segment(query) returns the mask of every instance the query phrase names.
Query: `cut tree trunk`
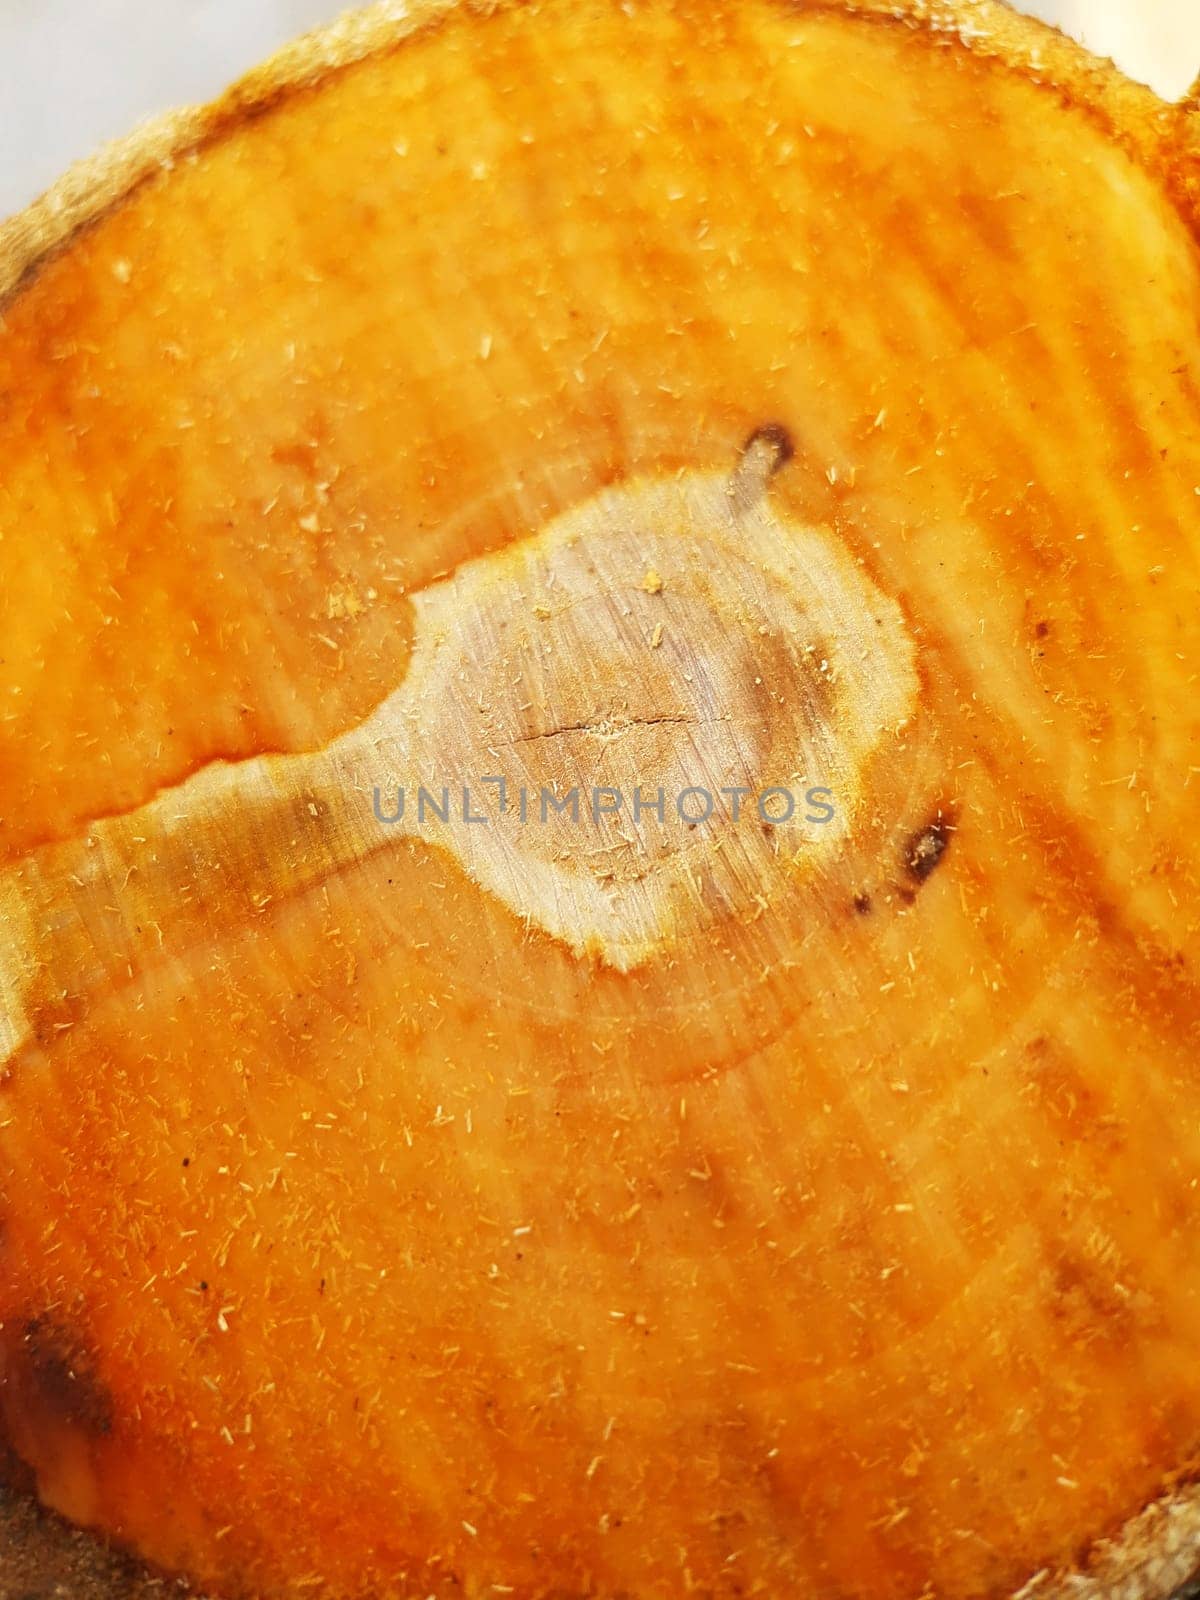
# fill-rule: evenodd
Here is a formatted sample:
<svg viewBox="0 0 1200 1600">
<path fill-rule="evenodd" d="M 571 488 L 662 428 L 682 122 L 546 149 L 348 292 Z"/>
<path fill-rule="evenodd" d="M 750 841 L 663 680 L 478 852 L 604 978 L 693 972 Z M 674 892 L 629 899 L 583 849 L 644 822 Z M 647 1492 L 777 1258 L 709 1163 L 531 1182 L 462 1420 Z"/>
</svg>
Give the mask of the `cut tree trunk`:
<svg viewBox="0 0 1200 1600">
<path fill-rule="evenodd" d="M 0 1421 L 9 1461 L 0 1593 L 57 1580 L 75 1595 L 141 1594 L 154 1570 L 225 1596 L 712 1596 L 1163 1600 L 1200 1565 L 1200 644 L 1200 111 L 1169 105 L 1002 6 L 543 0 L 536 4 L 384 6 L 294 46 L 210 109 L 168 118 L 79 171 L 0 233 Z M 56 1531 L 29 1498 L 99 1537 Z"/>
</svg>

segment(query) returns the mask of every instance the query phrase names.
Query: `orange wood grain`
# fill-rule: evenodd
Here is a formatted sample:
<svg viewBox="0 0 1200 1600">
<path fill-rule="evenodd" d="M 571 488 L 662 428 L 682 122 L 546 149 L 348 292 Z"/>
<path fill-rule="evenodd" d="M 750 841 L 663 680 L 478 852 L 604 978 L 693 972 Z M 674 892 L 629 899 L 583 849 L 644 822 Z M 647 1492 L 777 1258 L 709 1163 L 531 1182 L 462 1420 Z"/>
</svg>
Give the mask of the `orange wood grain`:
<svg viewBox="0 0 1200 1600">
<path fill-rule="evenodd" d="M 1200 1190 L 1196 616 L 1200 486 L 1194 152 L 1171 113 L 1121 128 L 1122 89 L 1048 84 L 948 32 L 816 6 L 542 2 L 454 12 L 229 126 L 75 235 L 4 303 L 0 328 L 0 975 L 11 1039 L 0 1088 L 0 1418 L 46 1503 L 221 1595 L 984 1596 L 1076 1564 L 1194 1471 L 1200 1436 Z M 269 783 L 364 723 L 409 671 L 420 594 L 616 484 L 730 466 L 751 431 L 772 420 L 795 442 L 772 499 L 842 552 L 902 617 L 920 685 L 911 716 L 863 757 L 846 837 L 830 860 L 620 971 L 477 882 L 445 843 L 381 830 L 363 792 L 327 793 L 310 826 L 290 776 L 274 809 L 206 800 L 242 764 Z M 946 847 L 926 875 L 913 852 L 936 823 Z M 177 808 L 180 848 L 162 845 L 162 806 Z M 723 650 L 721 611 L 697 649 Z"/>
</svg>

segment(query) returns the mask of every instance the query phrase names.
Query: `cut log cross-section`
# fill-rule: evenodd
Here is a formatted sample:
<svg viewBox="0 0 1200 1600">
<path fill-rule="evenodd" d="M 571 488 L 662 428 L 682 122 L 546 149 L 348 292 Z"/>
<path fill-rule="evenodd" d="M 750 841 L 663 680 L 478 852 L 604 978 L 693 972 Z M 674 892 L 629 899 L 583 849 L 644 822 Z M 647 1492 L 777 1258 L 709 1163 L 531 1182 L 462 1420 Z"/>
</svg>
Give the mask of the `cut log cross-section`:
<svg viewBox="0 0 1200 1600">
<path fill-rule="evenodd" d="M 1002 6 L 686 0 L 459 3 L 368 11 L 290 49 L 209 110 L 175 116 L 101 158 L 0 231 L 0 1458 L 0 1596 L 63 1569 L 80 1597 L 141 1593 L 139 1571 L 177 1573 L 218 1598 L 834 1596 L 842 1600 L 1163 1600 L 1200 1568 L 1200 663 L 1200 122 Z M 98 1536 L 63 1557 L 20 1495 Z M 134 1563 L 103 1569 L 102 1540 Z"/>
<path fill-rule="evenodd" d="M 165 953 L 261 912 L 281 894 L 299 895 L 384 846 L 378 822 L 421 834 L 428 826 L 467 871 L 523 919 L 623 970 L 745 908 L 764 909 L 801 873 L 812 875 L 837 852 L 859 798 L 859 768 L 881 738 L 899 735 L 917 701 L 913 651 L 898 611 L 831 541 L 778 520 L 763 503 L 766 477 L 779 464 L 780 443 L 767 429 L 753 436 L 733 473 L 676 476 L 606 492 L 537 537 L 471 563 L 415 598 L 413 657 L 401 685 L 363 722 L 318 752 L 211 766 L 137 810 L 98 822 L 78 841 L 44 847 L 0 877 L 8 940 L 0 970 L 8 1051 L 31 1040 L 23 996 L 36 985 L 81 999 L 144 973 Z M 803 817 L 822 839 L 782 853 L 776 826 L 796 818 L 798 780 Z"/>
</svg>

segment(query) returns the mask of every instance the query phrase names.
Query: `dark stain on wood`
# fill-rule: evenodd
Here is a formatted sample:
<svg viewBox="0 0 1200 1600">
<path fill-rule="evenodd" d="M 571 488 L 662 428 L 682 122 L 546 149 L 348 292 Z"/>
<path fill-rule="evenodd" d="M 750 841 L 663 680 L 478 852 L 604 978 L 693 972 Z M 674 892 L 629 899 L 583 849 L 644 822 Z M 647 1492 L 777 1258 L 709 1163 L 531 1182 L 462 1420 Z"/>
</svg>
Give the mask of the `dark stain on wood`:
<svg viewBox="0 0 1200 1600">
<path fill-rule="evenodd" d="M 115 1416 L 111 1394 L 97 1374 L 96 1363 L 82 1340 L 51 1316 L 38 1314 L 5 1330 L 0 1347 L 0 1373 L 4 1375 L 9 1410 L 46 1426 L 63 1426 L 95 1438 L 109 1434 Z"/>
<path fill-rule="evenodd" d="M 766 445 L 774 452 L 774 458 L 770 470 L 772 475 L 778 472 L 794 457 L 795 449 L 790 431 L 783 425 L 777 422 L 771 421 L 758 426 L 747 438 L 742 449 L 743 455 L 759 444 Z"/>
<path fill-rule="evenodd" d="M 949 819 L 940 813 L 938 817 L 909 837 L 903 852 L 904 865 L 910 877 L 922 884 L 932 873 L 941 861 L 949 844 L 953 828 Z"/>
</svg>

